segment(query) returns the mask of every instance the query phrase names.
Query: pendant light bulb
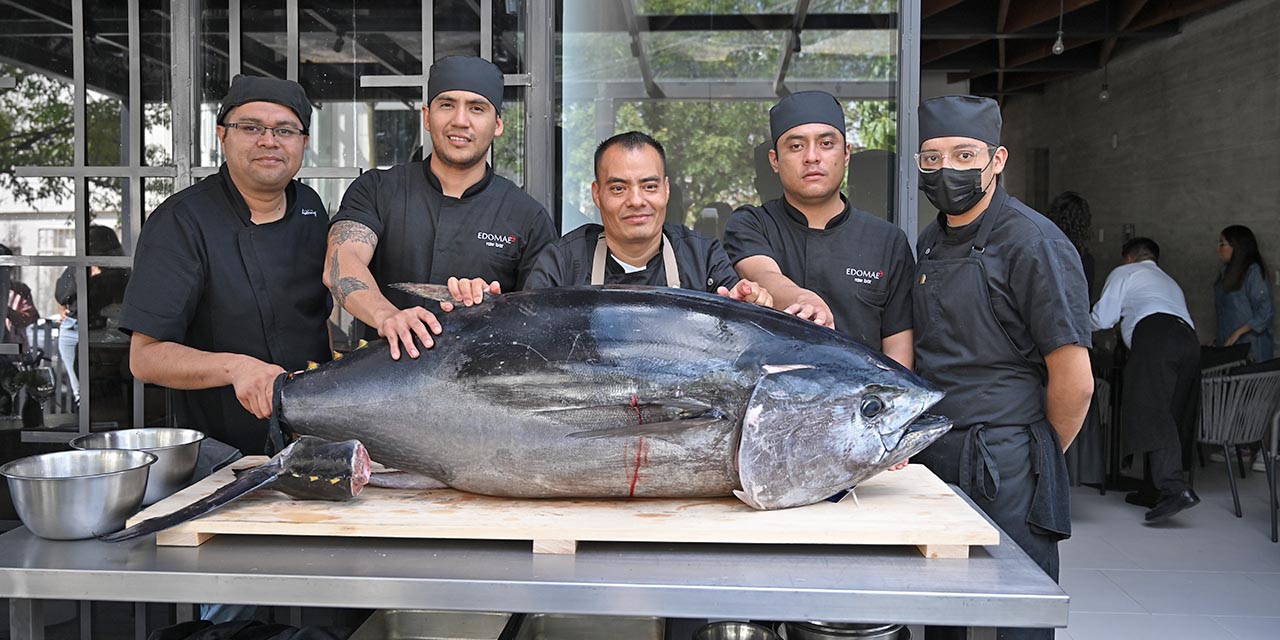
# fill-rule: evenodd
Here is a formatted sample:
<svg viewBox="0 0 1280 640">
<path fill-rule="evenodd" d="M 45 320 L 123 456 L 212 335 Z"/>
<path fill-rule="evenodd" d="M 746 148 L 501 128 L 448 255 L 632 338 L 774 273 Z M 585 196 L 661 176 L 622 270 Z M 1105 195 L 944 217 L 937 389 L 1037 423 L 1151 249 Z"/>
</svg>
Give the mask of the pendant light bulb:
<svg viewBox="0 0 1280 640">
<path fill-rule="evenodd" d="M 1098 95 L 1098 98 L 1101 103 L 1108 103 L 1110 96 L 1109 89 L 1109 85 L 1104 83 Z"/>
<path fill-rule="evenodd" d="M 1061 55 L 1065 50 L 1063 39 L 1063 32 L 1058 30 L 1056 39 L 1052 47 L 1052 51 L 1054 55 Z"/>
</svg>

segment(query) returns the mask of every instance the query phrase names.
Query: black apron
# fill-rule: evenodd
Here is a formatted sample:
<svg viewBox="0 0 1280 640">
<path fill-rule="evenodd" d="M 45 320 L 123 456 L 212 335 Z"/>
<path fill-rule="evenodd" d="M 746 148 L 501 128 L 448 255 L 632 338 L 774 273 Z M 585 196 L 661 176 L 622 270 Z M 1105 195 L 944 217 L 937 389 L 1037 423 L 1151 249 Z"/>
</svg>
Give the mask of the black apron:
<svg viewBox="0 0 1280 640">
<path fill-rule="evenodd" d="M 1019 425 L 961 424 L 913 459 L 929 467 L 945 481 L 957 484 L 1056 581 L 1058 573 L 1056 542 L 1070 536 L 1069 491 L 1065 460 L 1057 436 L 1046 419 Z M 969 368 L 976 361 L 990 367 L 991 383 L 980 398 L 949 398 L 954 405 L 973 404 L 1025 409 L 1029 415 L 1043 415 L 1043 380 L 1036 381 L 1036 393 L 1027 393 L 1027 375 L 1037 375 L 1036 364 L 1028 360 L 1011 340 L 994 313 L 982 258 L 990 234 L 1004 208 L 1005 195 L 999 191 L 982 219 L 968 256 L 956 259 L 933 259 L 931 246 L 923 249 L 912 294 L 916 321 L 916 361 L 924 376 L 947 390 L 953 367 Z"/>
</svg>

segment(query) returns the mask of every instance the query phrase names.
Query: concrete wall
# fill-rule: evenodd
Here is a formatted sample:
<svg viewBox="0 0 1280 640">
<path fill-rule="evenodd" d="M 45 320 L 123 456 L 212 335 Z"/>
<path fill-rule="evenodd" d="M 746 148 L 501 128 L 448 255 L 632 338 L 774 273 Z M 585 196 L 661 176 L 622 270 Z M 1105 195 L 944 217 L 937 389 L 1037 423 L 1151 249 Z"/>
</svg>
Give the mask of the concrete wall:
<svg viewBox="0 0 1280 640">
<path fill-rule="evenodd" d="M 1098 262 L 1096 297 L 1107 274 L 1118 264 L 1123 224 L 1132 224 L 1137 235 L 1152 236 L 1162 247 L 1161 266 L 1181 284 L 1201 338 L 1213 336 L 1215 323 L 1211 288 L 1220 267 L 1214 251 L 1220 229 L 1231 224 L 1247 224 L 1258 236 L 1275 298 L 1280 280 L 1280 38 L 1280 1 L 1245 0 L 1185 21 L 1182 34 L 1163 40 L 1123 42 L 1109 66 L 1110 101 L 1104 104 L 1097 99 L 1104 75 L 1100 71 L 1047 86 L 1043 95 L 1014 96 L 1005 103 L 1003 139 L 1011 154 L 1005 188 L 1020 197 L 1031 189 L 1029 160 L 1033 147 L 1050 149 L 1049 194 L 1074 189 L 1090 201 L 1094 227 L 1091 248 Z"/>
</svg>

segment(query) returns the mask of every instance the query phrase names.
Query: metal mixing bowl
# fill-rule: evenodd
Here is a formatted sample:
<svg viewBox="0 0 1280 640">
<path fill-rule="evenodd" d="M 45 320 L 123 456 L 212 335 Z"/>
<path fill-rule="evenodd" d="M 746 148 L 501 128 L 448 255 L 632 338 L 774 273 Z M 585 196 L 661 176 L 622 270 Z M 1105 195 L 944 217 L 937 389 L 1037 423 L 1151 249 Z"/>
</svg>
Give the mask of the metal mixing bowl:
<svg viewBox="0 0 1280 640">
<path fill-rule="evenodd" d="M 98 450 L 94 451 L 66 451 L 31 456 L 0 465 L 0 474 L 6 477 L 15 508 L 21 520 L 34 534 L 47 539 L 68 540 L 88 538 L 122 529 L 127 518 L 139 510 L 147 484 L 148 472 L 157 459 L 152 453 L 124 450 Z"/>
<path fill-rule="evenodd" d="M 765 627 L 745 622 L 725 621 L 708 623 L 694 633 L 693 640 L 780 640 L 779 636 L 771 630 Z"/>
<path fill-rule="evenodd" d="M 158 460 L 151 470 L 146 492 L 142 505 L 149 506 L 183 488 L 190 483 L 198 460 L 201 442 L 206 438 L 203 433 L 191 429 L 169 428 L 138 428 L 88 434 L 73 439 L 70 443 L 71 448 L 85 450 L 120 449 L 147 451 L 157 456 Z"/>
</svg>

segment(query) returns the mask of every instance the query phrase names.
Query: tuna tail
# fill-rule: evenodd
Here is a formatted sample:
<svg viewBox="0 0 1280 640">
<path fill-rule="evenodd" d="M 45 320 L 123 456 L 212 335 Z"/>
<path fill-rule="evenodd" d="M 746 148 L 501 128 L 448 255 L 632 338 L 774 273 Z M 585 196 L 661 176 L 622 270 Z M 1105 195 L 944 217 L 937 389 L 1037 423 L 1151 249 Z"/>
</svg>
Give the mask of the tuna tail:
<svg viewBox="0 0 1280 640">
<path fill-rule="evenodd" d="M 169 514 L 149 519 L 117 532 L 97 537 L 106 542 L 119 542 L 158 532 L 212 512 L 254 490 L 269 485 L 277 480 L 285 467 L 283 454 L 262 465 L 242 473 L 232 482 L 220 488 L 208 496 Z"/>
</svg>

